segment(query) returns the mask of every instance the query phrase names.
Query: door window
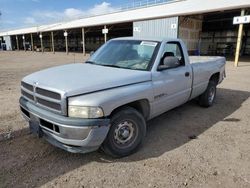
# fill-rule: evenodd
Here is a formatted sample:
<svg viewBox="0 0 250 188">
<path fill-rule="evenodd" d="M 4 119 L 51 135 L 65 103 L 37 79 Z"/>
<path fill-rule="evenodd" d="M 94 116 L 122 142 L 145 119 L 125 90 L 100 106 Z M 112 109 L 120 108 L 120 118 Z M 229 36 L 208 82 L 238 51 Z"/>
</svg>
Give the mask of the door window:
<svg viewBox="0 0 250 188">
<path fill-rule="evenodd" d="M 162 60 L 163 59 L 167 57 L 172 58 L 177 58 L 179 62 L 179 66 L 185 66 L 185 62 L 183 52 L 181 46 L 179 42 L 169 42 L 165 45 L 165 49 L 164 51 Z"/>
</svg>

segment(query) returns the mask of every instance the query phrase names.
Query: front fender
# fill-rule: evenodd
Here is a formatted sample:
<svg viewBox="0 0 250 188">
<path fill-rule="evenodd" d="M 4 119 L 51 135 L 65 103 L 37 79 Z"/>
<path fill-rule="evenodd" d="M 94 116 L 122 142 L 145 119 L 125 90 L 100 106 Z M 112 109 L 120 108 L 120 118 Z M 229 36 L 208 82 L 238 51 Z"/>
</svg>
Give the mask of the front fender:
<svg viewBox="0 0 250 188">
<path fill-rule="evenodd" d="M 68 97 L 68 104 L 72 105 L 89 106 L 97 106 L 102 108 L 105 116 L 109 116 L 113 110 L 119 107 L 124 105 L 138 100 L 146 99 L 150 102 L 149 103 L 153 101 L 153 95 L 152 82 L 151 81 L 147 82 L 141 83 L 136 84 L 119 87 L 107 90 L 95 92 L 94 93 L 86 94 L 79 96 Z"/>
</svg>

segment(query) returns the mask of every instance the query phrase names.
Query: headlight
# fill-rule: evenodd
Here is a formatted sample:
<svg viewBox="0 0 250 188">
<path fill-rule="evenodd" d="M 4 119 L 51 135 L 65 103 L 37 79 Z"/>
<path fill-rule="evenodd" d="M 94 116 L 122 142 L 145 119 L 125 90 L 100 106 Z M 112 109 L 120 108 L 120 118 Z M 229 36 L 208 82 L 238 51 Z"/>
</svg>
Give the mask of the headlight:
<svg viewBox="0 0 250 188">
<path fill-rule="evenodd" d="M 68 109 L 68 115 L 69 117 L 86 118 L 98 118 L 103 117 L 104 113 L 103 115 L 103 110 L 101 108 L 97 107 L 92 107 L 76 106 L 69 106 Z"/>
</svg>

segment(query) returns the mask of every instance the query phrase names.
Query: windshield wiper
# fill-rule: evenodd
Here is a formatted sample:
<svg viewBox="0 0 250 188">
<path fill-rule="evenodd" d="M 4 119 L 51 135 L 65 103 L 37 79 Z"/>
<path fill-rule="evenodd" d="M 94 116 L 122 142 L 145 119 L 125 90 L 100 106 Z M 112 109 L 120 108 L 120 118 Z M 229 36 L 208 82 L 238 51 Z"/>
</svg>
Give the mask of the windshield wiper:
<svg viewBox="0 0 250 188">
<path fill-rule="evenodd" d="M 118 66 L 118 65 L 104 64 L 100 64 L 93 61 L 86 61 L 85 63 L 96 65 L 104 66 L 108 67 L 121 68 L 126 69 L 130 69 L 130 68 Z"/>
<path fill-rule="evenodd" d="M 89 64 L 93 64 L 96 65 L 97 63 L 93 61 L 86 61 L 85 63 Z"/>
<path fill-rule="evenodd" d="M 118 65 L 105 64 L 100 64 L 98 65 L 109 67 L 119 68 L 123 68 L 125 67 L 116 66 Z"/>
</svg>

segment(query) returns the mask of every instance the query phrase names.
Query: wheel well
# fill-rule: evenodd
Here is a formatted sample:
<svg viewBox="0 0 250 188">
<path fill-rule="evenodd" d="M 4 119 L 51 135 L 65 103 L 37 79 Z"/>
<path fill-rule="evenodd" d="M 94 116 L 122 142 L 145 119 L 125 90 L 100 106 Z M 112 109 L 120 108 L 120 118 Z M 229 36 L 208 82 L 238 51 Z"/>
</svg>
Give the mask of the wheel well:
<svg viewBox="0 0 250 188">
<path fill-rule="evenodd" d="M 119 107 L 118 107 L 111 112 L 110 116 L 111 116 L 122 109 L 123 108 L 127 106 L 131 107 L 135 109 L 142 114 L 146 121 L 149 117 L 150 112 L 150 108 L 149 101 L 146 99 L 141 99 L 143 100 L 139 100 L 126 104 Z"/>
<path fill-rule="evenodd" d="M 210 81 L 214 81 L 217 85 L 219 83 L 220 75 L 220 73 L 218 72 L 214 74 L 210 77 Z"/>
</svg>

